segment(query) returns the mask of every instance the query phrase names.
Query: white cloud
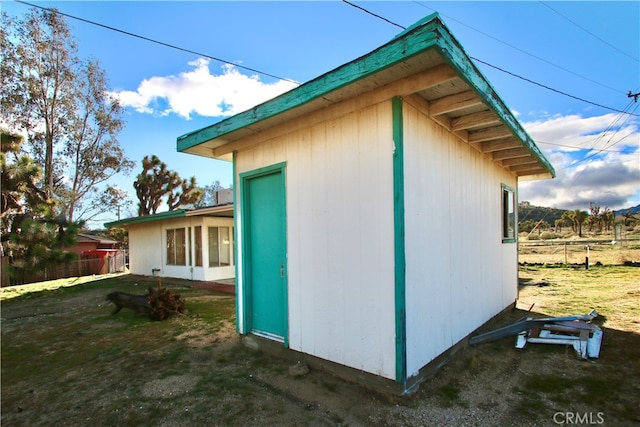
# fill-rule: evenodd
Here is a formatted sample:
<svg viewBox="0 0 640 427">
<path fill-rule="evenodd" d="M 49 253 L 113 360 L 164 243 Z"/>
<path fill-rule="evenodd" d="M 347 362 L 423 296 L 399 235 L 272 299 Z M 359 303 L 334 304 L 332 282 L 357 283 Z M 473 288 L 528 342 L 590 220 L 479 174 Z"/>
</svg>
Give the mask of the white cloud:
<svg viewBox="0 0 640 427">
<path fill-rule="evenodd" d="M 591 202 L 614 209 L 619 209 L 634 206 L 640 203 L 640 134 L 637 121 L 630 120 L 631 116 L 623 116 L 627 119 L 624 123 L 618 114 L 604 114 L 606 115 L 584 118 L 577 115 L 557 116 L 549 119 L 525 123 L 523 125 L 545 153 L 557 171 L 557 177 L 552 180 L 524 182 L 519 185 L 519 198 L 535 205 L 571 209 L 587 210 Z"/>
<path fill-rule="evenodd" d="M 208 117 L 230 116 L 241 112 L 270 99 L 295 87 L 294 83 L 282 80 L 272 83 L 262 83 L 256 75 L 250 76 L 240 73 L 236 67 L 229 64 L 222 66 L 222 74 L 210 74 L 208 59 L 200 58 L 189 63 L 193 69 L 176 75 L 151 77 L 142 81 L 136 91 L 127 91 L 113 92 L 112 95 L 117 97 L 123 106 L 132 108 L 140 113 L 166 115 L 174 113 L 188 120 L 192 114 Z"/>
</svg>

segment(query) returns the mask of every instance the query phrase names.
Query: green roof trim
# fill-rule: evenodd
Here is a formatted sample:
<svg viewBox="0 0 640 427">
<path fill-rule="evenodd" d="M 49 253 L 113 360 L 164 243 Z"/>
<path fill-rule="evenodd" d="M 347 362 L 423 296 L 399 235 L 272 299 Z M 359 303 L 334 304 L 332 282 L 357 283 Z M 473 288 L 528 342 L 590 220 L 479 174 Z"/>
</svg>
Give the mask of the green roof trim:
<svg viewBox="0 0 640 427">
<path fill-rule="evenodd" d="M 208 141 L 223 137 L 236 131 L 304 105 L 342 88 L 431 49 L 436 49 L 488 106 L 514 133 L 531 153 L 551 175 L 555 177 L 555 170 L 498 95 L 490 84 L 474 64 L 437 14 L 437 12 L 422 19 L 399 34 L 389 42 L 369 53 L 322 75 L 283 94 L 243 112 L 201 129 L 177 137 L 177 151 L 183 152 Z"/>
<path fill-rule="evenodd" d="M 218 138 L 252 124 L 275 116 L 289 110 L 303 105 L 335 90 L 353 83 L 363 78 L 367 77 L 423 51 L 429 47 L 434 46 L 436 41 L 436 35 L 430 30 L 421 32 L 420 43 L 398 43 L 397 39 L 355 60 L 343 65 L 292 90 L 243 112 L 204 128 L 178 137 L 177 142 L 177 150 L 181 152 L 212 139 Z"/>
<path fill-rule="evenodd" d="M 441 33 L 438 39 L 438 44 L 439 50 L 447 61 L 470 86 L 478 95 L 516 135 L 523 143 L 525 148 L 529 150 L 536 159 L 545 167 L 552 177 L 556 176 L 555 169 L 534 142 L 499 96 L 492 86 L 473 63 L 460 44 L 450 32 L 444 24 L 439 29 Z"/>
<path fill-rule="evenodd" d="M 134 224 L 171 219 L 176 218 L 185 217 L 187 210 L 185 209 L 176 210 L 170 211 L 144 216 L 135 217 L 111 222 L 105 223 L 104 228 L 122 227 Z"/>
</svg>

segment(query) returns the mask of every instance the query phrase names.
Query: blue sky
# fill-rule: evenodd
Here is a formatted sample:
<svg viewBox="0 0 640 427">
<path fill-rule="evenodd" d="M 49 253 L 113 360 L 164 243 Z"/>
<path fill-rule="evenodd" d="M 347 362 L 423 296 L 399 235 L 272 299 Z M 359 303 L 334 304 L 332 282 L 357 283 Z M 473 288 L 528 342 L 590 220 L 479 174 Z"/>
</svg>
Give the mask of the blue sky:
<svg viewBox="0 0 640 427">
<path fill-rule="evenodd" d="M 296 86 L 290 81 L 303 83 L 375 49 L 403 30 L 342 1 L 232 2 L 203 1 L 195 2 L 130 2 L 34 1 L 38 6 L 55 7 L 61 12 L 227 61 L 227 64 L 153 43 L 68 17 L 83 56 L 97 59 L 108 74 L 111 90 L 127 106 L 125 119 L 127 123 L 119 138 L 128 156 L 139 164 L 146 154 L 156 154 L 183 177 L 195 176 L 201 186 L 217 181 L 226 187 L 232 182 L 232 164 L 176 152 L 176 137 L 216 122 Z M 521 183 L 518 198 L 536 205 L 588 210 L 590 201 L 615 210 L 640 204 L 640 99 L 637 104 L 626 94 L 640 92 L 640 2 L 474 1 L 352 2 L 404 28 L 436 11 L 559 172 L 556 179 Z M 0 8 L 10 15 L 25 14 L 30 7 L 13 1 L 2 0 Z M 112 181 L 135 197 L 132 184 L 139 167 L 129 176 L 118 176 Z M 247 71 L 241 65 L 270 75 Z M 107 213 L 101 220 L 113 220 Z"/>
</svg>

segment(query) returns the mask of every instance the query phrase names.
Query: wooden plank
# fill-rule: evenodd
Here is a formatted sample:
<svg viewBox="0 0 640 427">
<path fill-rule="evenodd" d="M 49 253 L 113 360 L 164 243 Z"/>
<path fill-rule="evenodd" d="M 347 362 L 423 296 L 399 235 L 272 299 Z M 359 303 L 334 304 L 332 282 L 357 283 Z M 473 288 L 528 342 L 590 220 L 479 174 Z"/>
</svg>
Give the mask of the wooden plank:
<svg viewBox="0 0 640 427">
<path fill-rule="evenodd" d="M 482 104 L 482 100 L 473 91 L 470 90 L 460 93 L 443 97 L 435 100 L 430 103 L 431 107 L 431 115 L 434 116 L 445 114 L 458 110 Z"/>
<path fill-rule="evenodd" d="M 538 164 L 522 164 L 524 165 L 513 166 L 509 167 L 509 170 L 513 172 L 518 172 L 518 173 L 535 171 L 539 170 L 541 171 L 544 169 Z"/>
<path fill-rule="evenodd" d="M 469 142 L 474 143 L 506 138 L 513 135 L 512 131 L 507 127 L 503 125 L 488 128 L 484 128 L 479 130 L 471 131 L 469 133 Z"/>
<path fill-rule="evenodd" d="M 525 157 L 530 156 L 529 151 L 524 148 L 516 148 L 512 149 L 504 150 L 493 152 L 491 156 L 493 160 L 502 160 L 512 158 L 521 157 Z"/>
<path fill-rule="evenodd" d="M 508 149 L 522 147 L 522 143 L 517 138 L 513 137 L 501 139 L 491 141 L 487 141 L 480 144 L 480 151 L 487 153 Z"/>
<path fill-rule="evenodd" d="M 508 167 L 527 164 L 536 164 L 539 162 L 533 157 L 518 157 L 520 158 L 505 159 L 501 161 L 501 163 L 504 167 Z"/>
<path fill-rule="evenodd" d="M 451 121 L 451 130 L 455 131 L 471 129 L 477 127 L 496 124 L 500 124 L 500 120 L 494 112 L 488 110 L 453 119 Z"/>
</svg>

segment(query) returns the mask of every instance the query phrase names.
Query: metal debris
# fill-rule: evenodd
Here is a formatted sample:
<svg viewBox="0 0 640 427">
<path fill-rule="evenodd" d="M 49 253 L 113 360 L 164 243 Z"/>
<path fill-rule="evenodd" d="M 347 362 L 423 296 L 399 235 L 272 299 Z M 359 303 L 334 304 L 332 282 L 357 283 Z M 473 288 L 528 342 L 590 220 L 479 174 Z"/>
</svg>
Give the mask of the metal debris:
<svg viewBox="0 0 640 427">
<path fill-rule="evenodd" d="M 524 348 L 527 343 L 538 343 L 571 345 L 583 359 L 592 358 L 598 358 L 602 339 L 603 332 L 598 326 L 588 322 L 592 321 L 598 315 L 594 309 L 590 314 L 562 317 L 537 319 L 525 318 L 499 329 L 478 335 L 468 340 L 471 345 L 494 341 L 508 336 L 517 335 L 516 348 Z"/>
</svg>

